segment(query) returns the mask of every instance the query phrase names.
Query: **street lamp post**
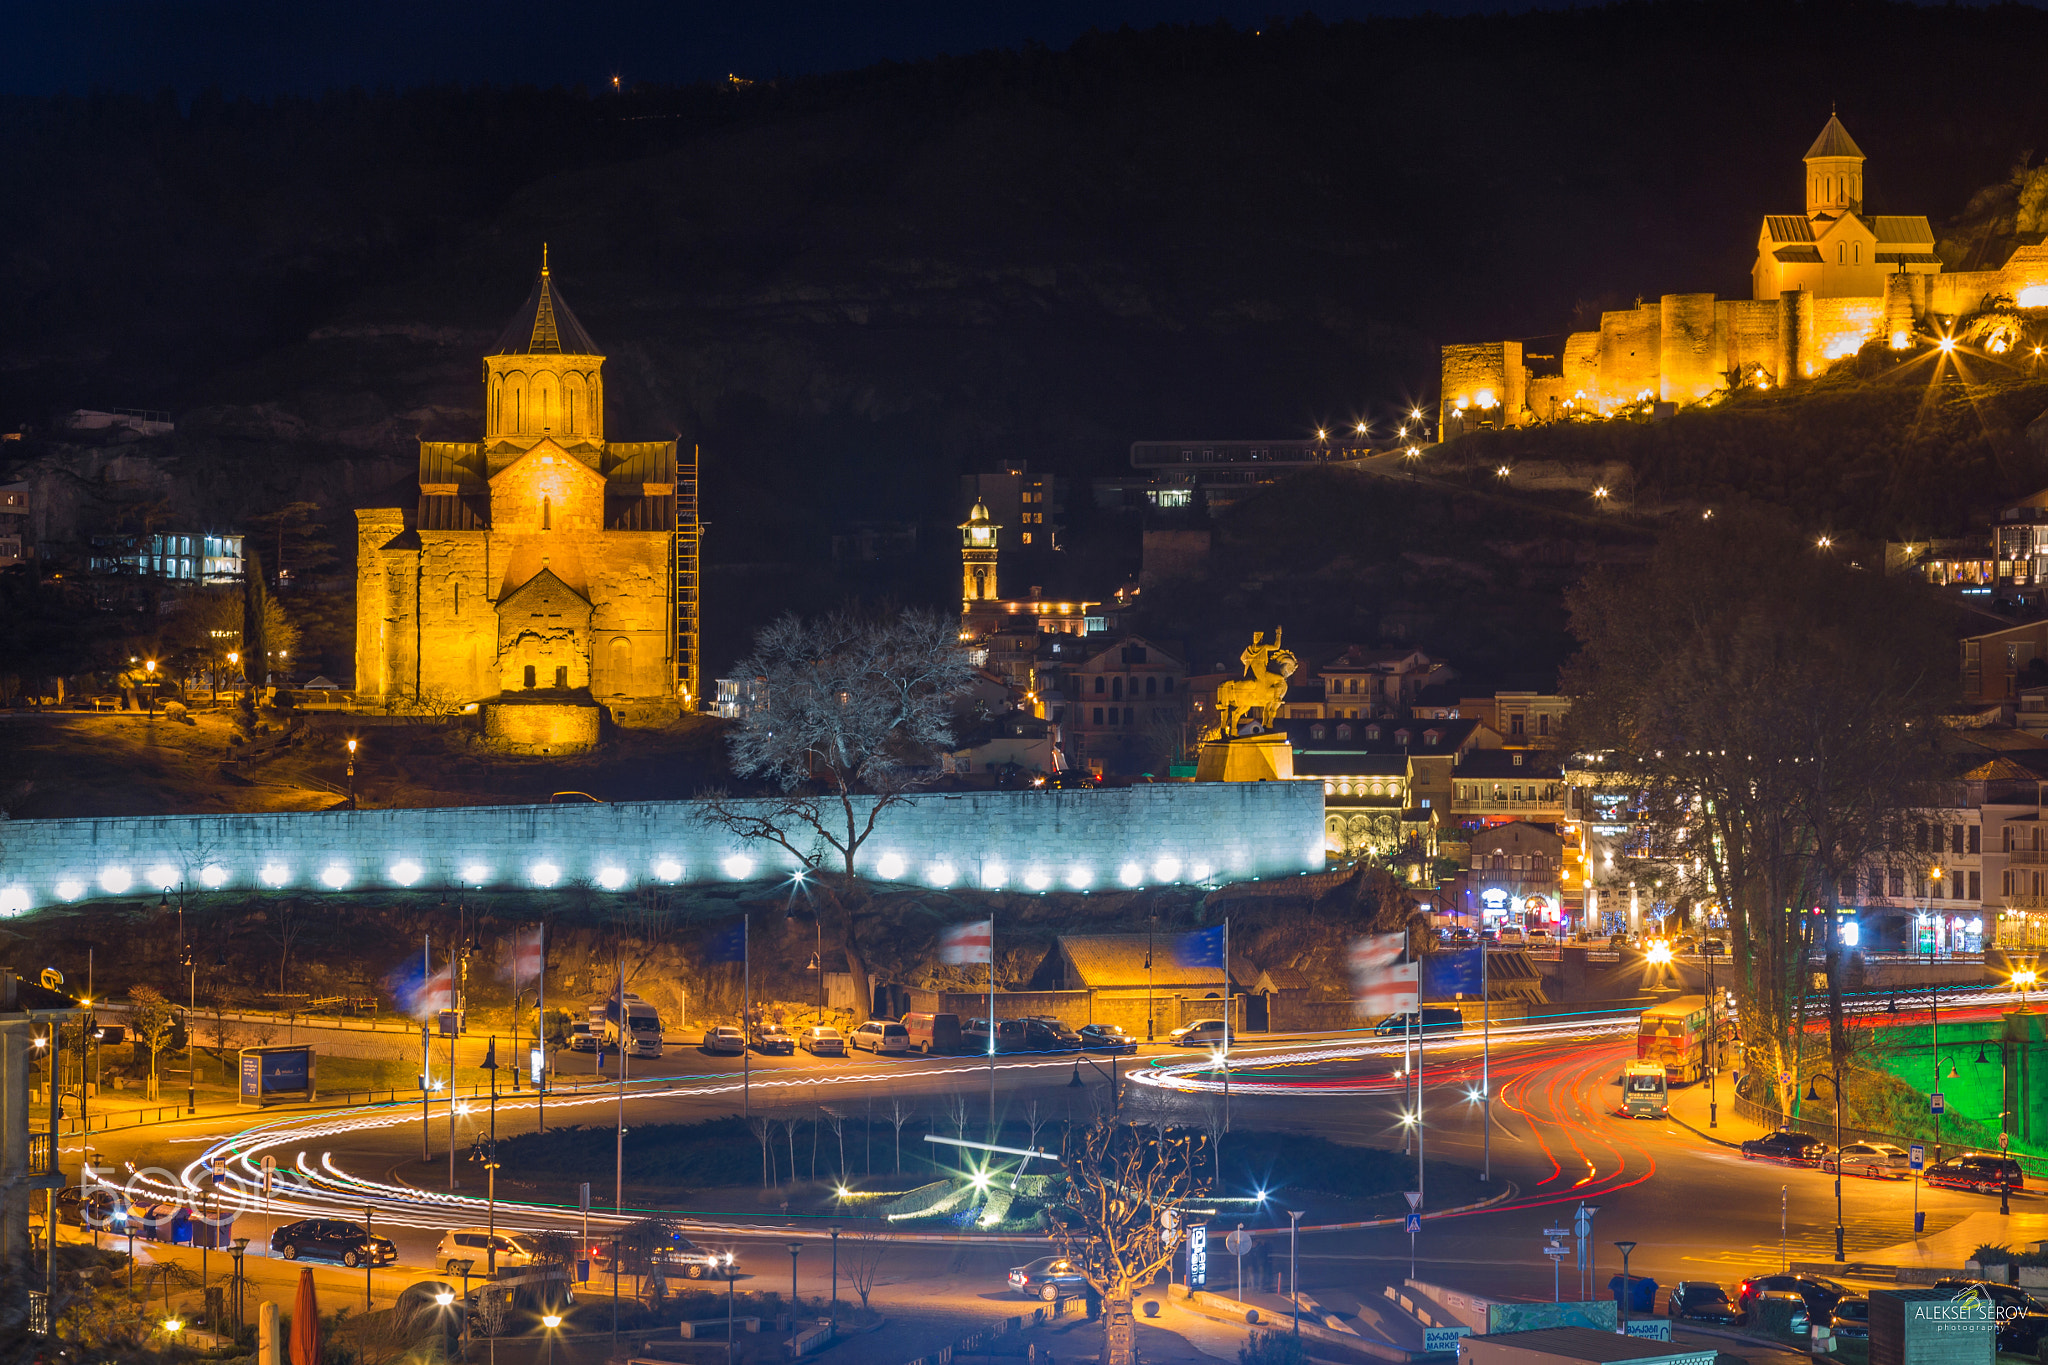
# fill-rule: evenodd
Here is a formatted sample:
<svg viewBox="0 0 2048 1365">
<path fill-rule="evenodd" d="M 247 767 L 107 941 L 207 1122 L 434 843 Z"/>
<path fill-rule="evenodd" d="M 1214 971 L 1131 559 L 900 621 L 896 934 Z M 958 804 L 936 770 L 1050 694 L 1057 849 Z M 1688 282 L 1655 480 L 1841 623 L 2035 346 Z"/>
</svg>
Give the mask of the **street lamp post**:
<svg viewBox="0 0 2048 1365">
<path fill-rule="evenodd" d="M 1834 1095 L 1836 1114 L 1836 1140 L 1834 1161 L 1834 1191 L 1837 1204 L 1837 1219 L 1835 1227 L 1835 1246 L 1834 1261 L 1845 1262 L 1843 1211 L 1842 1161 L 1841 1157 L 1843 1113 L 1839 1068 L 1832 1074 L 1817 1073 L 1810 1081 L 1807 1100 L 1818 1103 L 1817 1083 L 1819 1079 L 1829 1079 Z"/>
<path fill-rule="evenodd" d="M 802 1243 L 793 1242 L 786 1244 L 791 1257 L 792 1289 L 790 1303 L 790 1328 L 794 1337 L 797 1318 L 797 1263 L 802 1247 Z"/>
<path fill-rule="evenodd" d="M 350 738 L 346 745 L 348 753 L 347 766 L 348 792 L 347 801 L 348 807 L 352 812 L 356 807 L 356 801 L 354 784 L 355 770 L 355 761 L 358 748 L 358 740 Z"/>
<path fill-rule="evenodd" d="M 1288 1210 L 1290 1222 L 1289 1290 L 1293 1313 L 1293 1336 L 1299 1341 L 1300 1309 L 1298 1283 L 1298 1226 L 1303 1210 Z"/>
<path fill-rule="evenodd" d="M 831 1336 L 836 1340 L 837 1280 L 837 1242 L 842 1229 L 837 1225 L 832 1225 L 829 1230 L 832 1238 L 831 1247 L 832 1254 L 830 1324 Z"/>
<path fill-rule="evenodd" d="M 1619 1317 L 1619 1334 L 1627 1336 L 1627 1322 L 1628 1302 L 1632 1289 L 1629 1271 L 1629 1256 L 1637 1244 L 1634 1240 L 1621 1240 L 1613 1243 L 1622 1252 L 1623 1262 L 1620 1293 L 1617 1298 Z"/>
<path fill-rule="evenodd" d="M 153 659 L 145 660 L 148 714 L 153 718 L 157 684 L 156 679 L 157 662 Z"/>
<path fill-rule="evenodd" d="M 250 1238 L 240 1237 L 231 1240 L 230 1251 L 233 1261 L 233 1295 L 236 1338 L 238 1342 L 246 1328 L 245 1315 L 243 1260 Z"/>
</svg>

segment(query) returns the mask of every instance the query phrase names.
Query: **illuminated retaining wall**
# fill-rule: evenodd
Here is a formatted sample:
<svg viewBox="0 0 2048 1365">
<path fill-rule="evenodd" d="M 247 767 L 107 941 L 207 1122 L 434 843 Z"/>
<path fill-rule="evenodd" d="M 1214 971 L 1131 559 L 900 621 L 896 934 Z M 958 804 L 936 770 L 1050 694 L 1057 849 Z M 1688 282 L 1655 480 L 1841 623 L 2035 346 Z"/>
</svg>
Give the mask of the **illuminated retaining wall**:
<svg viewBox="0 0 2048 1365">
<path fill-rule="evenodd" d="M 153 894 L 164 885 L 201 889 L 382 890 L 459 884 L 527 888 L 584 884 L 615 890 L 634 886 L 744 880 L 793 868 L 796 861 L 774 844 L 740 841 L 701 823 L 695 802 L 653 802 L 11 821 L 0 830 L 0 913 L 108 896 Z M 928 793 L 884 814 L 859 859 L 864 875 L 933 886 L 1001 886 L 1012 890 L 1083 889 L 1292 875 L 1324 868 L 1321 782 L 1153 784 L 1096 791 Z"/>
</svg>

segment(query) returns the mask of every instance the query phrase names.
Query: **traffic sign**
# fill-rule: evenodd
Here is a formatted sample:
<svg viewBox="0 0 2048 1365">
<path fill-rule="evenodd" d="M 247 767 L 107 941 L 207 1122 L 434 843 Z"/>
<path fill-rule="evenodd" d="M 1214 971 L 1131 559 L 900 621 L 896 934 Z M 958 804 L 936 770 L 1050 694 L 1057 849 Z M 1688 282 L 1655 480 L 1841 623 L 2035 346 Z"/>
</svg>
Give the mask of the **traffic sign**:
<svg viewBox="0 0 2048 1365">
<path fill-rule="evenodd" d="M 1592 1224 L 1590 1219 L 1581 1213 L 1574 1220 L 1573 1230 L 1578 1237 L 1583 1238 L 1590 1234 Z"/>
<path fill-rule="evenodd" d="M 1782 1085 L 1789 1085 L 1792 1081 L 1793 1077 L 1791 1071 L 1781 1071 L 1779 1074 L 1779 1083 Z"/>
<path fill-rule="evenodd" d="M 1254 1239 L 1241 1227 L 1228 1234 L 1224 1240 L 1226 1249 L 1235 1256 L 1244 1256 L 1252 1247 Z"/>
<path fill-rule="evenodd" d="M 1412 1234 L 1419 1233 L 1422 1221 L 1419 1213 L 1411 1212 L 1407 1218 L 1407 1226 L 1406 1230 Z"/>
<path fill-rule="evenodd" d="M 1187 1268 L 1186 1281 L 1190 1290 L 1204 1288 L 1207 1281 L 1207 1224 L 1190 1224 L 1187 1229 Z"/>
<path fill-rule="evenodd" d="M 1924 1170 L 1925 1156 L 1925 1150 L 1924 1145 L 1916 1143 L 1909 1145 L 1909 1166 L 1912 1171 L 1919 1171 Z"/>
<path fill-rule="evenodd" d="M 1935 1091 L 1930 1094 L 1930 1113 L 1937 1115 L 1944 1113 L 1945 1109 L 1945 1097 L 1943 1092 Z"/>
<path fill-rule="evenodd" d="M 1548 1237 L 1554 1239 L 1563 1237 L 1570 1234 L 1571 1229 L 1561 1228 L 1547 1228 L 1543 1229 L 1543 1234 Z"/>
<path fill-rule="evenodd" d="M 1424 1195 L 1419 1191 L 1404 1191 L 1404 1195 L 1411 1209 L 1418 1209 Z"/>
</svg>

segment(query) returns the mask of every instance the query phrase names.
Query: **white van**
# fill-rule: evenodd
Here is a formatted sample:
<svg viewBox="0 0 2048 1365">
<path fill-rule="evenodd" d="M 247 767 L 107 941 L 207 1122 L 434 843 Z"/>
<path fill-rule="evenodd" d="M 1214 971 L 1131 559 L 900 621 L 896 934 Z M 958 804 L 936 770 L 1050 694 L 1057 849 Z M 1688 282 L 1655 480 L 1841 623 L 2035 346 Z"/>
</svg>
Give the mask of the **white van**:
<svg viewBox="0 0 2048 1365">
<path fill-rule="evenodd" d="M 656 1007 L 635 994 L 627 993 L 624 1000 L 626 1046 L 632 1056 L 660 1058 L 663 1054 L 663 1029 Z M 619 1026 L 612 1018 L 613 1002 L 609 998 L 592 1002 L 587 1009 L 591 1035 L 602 1039 L 602 1046 L 608 1050 L 619 1046 L 621 1033 Z"/>
<path fill-rule="evenodd" d="M 441 1237 L 433 1261 L 450 1275 L 459 1274 L 455 1262 L 472 1261 L 469 1273 L 474 1276 L 486 1274 L 495 1247 L 495 1262 L 498 1267 L 526 1267 L 535 1264 L 536 1256 L 532 1244 L 518 1235 L 502 1230 L 492 1234 L 486 1227 L 449 1230 Z"/>
</svg>

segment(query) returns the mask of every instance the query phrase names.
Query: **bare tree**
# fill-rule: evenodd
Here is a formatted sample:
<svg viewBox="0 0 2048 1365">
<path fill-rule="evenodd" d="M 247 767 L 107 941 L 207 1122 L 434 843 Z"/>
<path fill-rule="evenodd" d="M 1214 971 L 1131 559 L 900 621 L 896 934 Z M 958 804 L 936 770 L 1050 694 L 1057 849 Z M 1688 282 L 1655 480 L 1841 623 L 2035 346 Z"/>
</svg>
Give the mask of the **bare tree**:
<svg viewBox="0 0 2048 1365">
<path fill-rule="evenodd" d="M 842 1238 L 841 1262 L 847 1271 L 853 1288 L 859 1297 L 863 1311 L 868 1310 L 870 1297 L 877 1280 L 879 1271 L 893 1245 L 893 1238 L 885 1231 L 861 1228 Z"/>
<path fill-rule="evenodd" d="M 128 1025 L 136 1040 L 146 1045 L 150 1055 L 150 1074 L 148 1082 L 147 1099 L 158 1099 L 158 1057 L 168 1045 L 176 1022 L 175 1010 L 163 994 L 153 986 L 142 984 L 132 988 L 129 993 L 131 1005 L 128 1017 Z"/>
<path fill-rule="evenodd" d="M 846 1115 L 828 1105 L 825 1109 L 825 1124 L 831 1125 L 831 1138 L 840 1145 L 840 1183 L 846 1183 Z M 813 1169 L 810 1179 L 817 1180 L 817 1171 Z"/>
<path fill-rule="evenodd" d="M 1098 1121 L 1068 1133 L 1062 1156 L 1066 1190 L 1049 1232 L 1062 1254 L 1078 1267 L 1103 1300 L 1103 1365 L 1131 1365 L 1134 1360 L 1133 1293 L 1172 1260 L 1174 1249 L 1164 1236 L 1158 1214 L 1208 1191 L 1200 1175 L 1202 1139 L 1182 1130 L 1151 1131 L 1113 1122 Z"/>
<path fill-rule="evenodd" d="M 285 993 L 286 970 L 295 943 L 303 933 L 304 917 L 295 901 L 284 901 L 275 906 L 274 917 L 270 922 L 270 935 L 281 948 L 278 978 L 278 992 L 281 997 Z"/>
<path fill-rule="evenodd" d="M 906 1106 L 902 1098 L 892 1097 L 890 1118 L 894 1131 L 894 1170 L 896 1174 L 901 1175 L 901 1133 L 904 1127 L 916 1114 L 915 1106 Z"/>
<path fill-rule="evenodd" d="M 865 896 L 858 891 L 857 857 L 884 814 L 937 775 L 933 757 L 951 745 L 951 705 L 969 686 L 973 671 L 949 618 L 907 610 L 893 619 L 878 620 L 840 613 L 810 622 L 787 614 L 758 634 L 753 655 L 735 665 L 738 675 L 765 680 L 767 700 L 744 717 L 729 739 L 733 772 L 773 782 L 780 794 L 752 801 L 711 794 L 698 807 L 698 818 L 743 840 L 775 843 L 820 877 L 819 892 L 836 902 L 842 924 L 846 962 L 854 981 L 856 1022 L 866 1018 L 872 987 L 857 932 Z"/>
<path fill-rule="evenodd" d="M 764 1116 L 757 1115 L 747 1121 L 762 1149 L 763 1188 L 773 1188 L 775 1185 L 771 1163 L 771 1138 L 773 1130 L 772 1121 Z"/>
<path fill-rule="evenodd" d="M 1029 1146 L 1035 1150 L 1038 1146 L 1038 1136 L 1041 1130 L 1053 1121 L 1051 1114 L 1043 1109 L 1040 1102 L 1034 1098 L 1027 1106 L 1026 1119 L 1030 1134 Z"/>
<path fill-rule="evenodd" d="M 965 1097 L 958 1092 L 948 1094 L 945 1117 L 954 1130 L 955 1142 L 964 1142 L 964 1135 L 968 1122 L 968 1106 Z M 954 1150 L 956 1165 L 964 1168 L 964 1148 L 956 1146 Z"/>
</svg>

